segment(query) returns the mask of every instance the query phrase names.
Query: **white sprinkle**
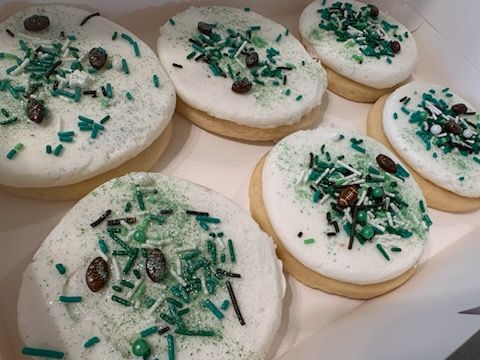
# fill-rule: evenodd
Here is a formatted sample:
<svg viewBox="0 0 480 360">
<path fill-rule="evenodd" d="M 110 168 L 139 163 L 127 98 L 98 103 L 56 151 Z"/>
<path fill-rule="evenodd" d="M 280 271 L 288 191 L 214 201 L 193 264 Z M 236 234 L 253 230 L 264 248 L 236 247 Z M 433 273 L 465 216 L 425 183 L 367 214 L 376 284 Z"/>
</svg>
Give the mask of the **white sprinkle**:
<svg viewBox="0 0 480 360">
<path fill-rule="evenodd" d="M 399 212 L 400 210 L 394 203 L 390 203 L 390 208 L 395 212 Z"/>
<path fill-rule="evenodd" d="M 393 222 L 392 217 L 390 212 L 388 212 L 386 213 L 387 217 L 387 220 L 389 225 L 393 227 Z"/>
<path fill-rule="evenodd" d="M 185 286 L 187 285 L 184 279 L 180 277 L 177 273 L 173 268 L 173 266 L 170 270 L 170 272 L 175 279 L 183 286 Z"/>
<path fill-rule="evenodd" d="M 385 227 L 384 227 L 376 222 L 372 220 L 369 220 L 369 223 L 374 227 L 378 229 L 383 232 L 384 230 L 385 232 Z"/>
<path fill-rule="evenodd" d="M 62 53 L 63 52 L 69 47 L 71 42 L 70 39 L 67 38 L 63 44 L 61 48 Z"/>
<path fill-rule="evenodd" d="M 322 198 L 319 203 L 322 204 L 326 202 L 330 197 L 330 194 L 328 194 Z"/>
<path fill-rule="evenodd" d="M 374 179 L 385 180 L 385 176 L 382 175 L 370 174 L 370 177 Z"/>
<path fill-rule="evenodd" d="M 354 173 L 359 174 L 357 175 L 361 175 L 361 173 L 355 169 L 350 166 L 339 160 L 337 160 L 336 163 L 337 164 L 349 170 Z"/>
<path fill-rule="evenodd" d="M 135 301 L 134 305 L 134 309 L 137 309 L 135 310 L 139 309 L 140 305 L 140 301 Z"/>
<path fill-rule="evenodd" d="M 136 281 L 133 288 L 129 294 L 127 296 L 127 300 L 131 300 L 138 289 L 143 282 L 145 280 L 142 278 Z"/>
<path fill-rule="evenodd" d="M 52 43 L 52 41 L 38 38 L 30 36 L 26 34 L 22 33 L 17 33 L 17 36 L 26 40 L 32 41 L 31 42 L 35 45 L 51 45 Z"/>
<path fill-rule="evenodd" d="M 234 58 L 238 58 L 237 57 L 241 52 L 243 50 L 247 43 L 247 41 L 244 41 L 240 47 L 237 51 L 234 56 Z"/>
<path fill-rule="evenodd" d="M 97 249 L 97 251 L 100 257 L 107 262 L 108 262 L 108 257 L 99 249 Z"/>
<path fill-rule="evenodd" d="M 159 306 L 161 305 L 165 298 L 165 296 L 160 296 L 147 311 L 147 314 L 152 315 Z"/>
<path fill-rule="evenodd" d="M 126 220 L 122 219 L 120 221 L 124 227 L 125 226 L 129 231 L 130 229 L 131 231 L 132 227 Z"/>
<path fill-rule="evenodd" d="M 179 275 L 180 274 L 182 273 L 182 269 L 181 260 L 180 258 L 177 258 L 176 265 L 176 271 Z"/>
<path fill-rule="evenodd" d="M 204 276 L 200 276 L 201 283 L 204 294 L 208 295 L 208 289 L 207 291 L 206 281 Z"/>
<path fill-rule="evenodd" d="M 372 219 L 376 218 L 375 217 L 375 216 L 371 210 L 368 210 L 367 212 L 367 216 Z"/>
<path fill-rule="evenodd" d="M 120 281 L 121 277 L 120 276 L 120 272 L 119 268 L 118 263 L 115 257 L 112 257 L 112 262 L 113 266 L 114 274 L 115 281 Z"/>
<path fill-rule="evenodd" d="M 158 246 L 148 243 L 147 243 L 140 244 L 140 247 L 146 249 L 153 249 L 158 247 Z"/>
<path fill-rule="evenodd" d="M 350 185 L 355 185 L 365 183 L 366 180 L 364 179 L 358 179 L 358 180 L 351 182 Z"/>
<path fill-rule="evenodd" d="M 17 68 L 10 73 L 11 76 L 16 76 L 23 72 L 24 68 L 30 63 L 30 59 L 26 58 Z"/>
<path fill-rule="evenodd" d="M 388 196 L 393 198 L 394 196 L 395 198 L 395 194 L 390 192 L 384 191 L 384 194 Z"/>
<path fill-rule="evenodd" d="M 328 168 L 326 168 L 322 173 L 318 179 L 316 183 L 316 185 L 319 185 L 320 184 L 322 179 L 329 173 L 330 169 Z"/>
<path fill-rule="evenodd" d="M 191 251 L 195 250 L 197 248 L 193 247 L 193 248 L 189 246 L 187 247 L 186 246 L 178 248 L 175 250 L 176 252 L 177 253 Z"/>
<path fill-rule="evenodd" d="M 367 191 L 365 190 L 363 190 L 358 201 L 357 202 L 357 206 L 360 206 L 366 197 Z"/>
</svg>

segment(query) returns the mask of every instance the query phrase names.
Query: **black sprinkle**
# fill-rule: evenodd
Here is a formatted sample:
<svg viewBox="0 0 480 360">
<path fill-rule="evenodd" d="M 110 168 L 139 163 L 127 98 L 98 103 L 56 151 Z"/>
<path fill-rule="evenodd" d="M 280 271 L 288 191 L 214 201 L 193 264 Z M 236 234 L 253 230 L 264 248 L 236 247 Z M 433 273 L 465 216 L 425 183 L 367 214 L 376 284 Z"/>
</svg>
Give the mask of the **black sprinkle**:
<svg viewBox="0 0 480 360">
<path fill-rule="evenodd" d="M 349 251 L 351 248 L 352 250 L 354 237 L 355 233 L 355 229 L 357 224 L 357 212 L 358 208 L 355 206 L 354 206 L 352 214 L 352 221 L 350 234 L 348 247 Z"/>
<path fill-rule="evenodd" d="M 312 152 L 311 151 L 309 155 L 310 155 L 309 167 L 310 169 L 313 168 L 314 160 L 314 156 Z"/>
<path fill-rule="evenodd" d="M 236 314 L 239 321 L 241 325 L 245 325 L 245 322 L 242 315 L 237 302 L 231 283 L 227 279 L 226 284 L 229 294 L 230 298 L 234 308 Z"/>
<path fill-rule="evenodd" d="M 405 96 L 403 97 L 399 100 L 402 104 L 407 98 L 407 96 Z"/>
<path fill-rule="evenodd" d="M 58 89 L 59 83 L 58 79 L 57 81 L 56 79 L 53 84 L 53 90 L 54 90 Z"/>
<path fill-rule="evenodd" d="M 65 33 L 66 32 L 62 31 L 60 33 L 60 37 L 63 41 L 65 38 Z"/>
<path fill-rule="evenodd" d="M 15 37 L 15 34 L 9 29 L 5 29 L 5 30 L 9 36 L 14 37 Z"/>
<path fill-rule="evenodd" d="M 183 68 L 183 66 L 179 64 L 175 63 L 172 63 L 172 67 L 173 66 L 177 68 Z"/>
<path fill-rule="evenodd" d="M 107 97 L 105 96 L 107 96 L 106 90 L 104 86 L 101 86 L 101 88 L 103 96 Z"/>
<path fill-rule="evenodd" d="M 200 47 L 203 47 L 203 45 L 198 41 L 194 39 L 190 38 L 189 37 L 188 41 Z"/>
<path fill-rule="evenodd" d="M 465 122 L 471 126 L 476 129 L 477 127 L 477 125 L 472 122 L 468 120 L 464 119 Z"/>
<path fill-rule="evenodd" d="M 195 61 L 198 61 L 205 57 L 205 55 L 203 54 L 201 54 L 195 58 Z"/>
<path fill-rule="evenodd" d="M 95 90 L 87 90 L 82 92 L 84 93 L 82 94 L 86 95 L 90 95 L 94 98 L 98 97 L 97 96 L 97 91 Z"/>
<path fill-rule="evenodd" d="M 328 237 L 332 237 L 337 235 L 337 233 L 335 232 L 329 232 L 326 234 Z"/>
<path fill-rule="evenodd" d="M 477 113 L 473 111 L 469 111 L 471 112 L 465 112 L 464 115 L 474 115 Z"/>
<path fill-rule="evenodd" d="M 46 71 L 45 78 L 47 79 L 53 74 L 57 67 L 58 68 L 62 63 L 62 61 L 58 60 L 51 66 L 47 72 Z"/>
<path fill-rule="evenodd" d="M 283 70 L 287 70 L 289 71 L 293 69 L 291 67 L 279 66 L 280 67 L 276 67 L 276 69 Z"/>
<path fill-rule="evenodd" d="M 318 189 L 316 188 L 312 185 L 310 185 L 310 189 L 316 192 Z"/>
<path fill-rule="evenodd" d="M 134 217 L 125 217 L 127 218 L 112 219 L 107 221 L 107 225 L 110 226 L 120 225 L 122 220 L 127 222 L 128 224 L 132 224 L 136 223 L 136 218 Z"/>
<path fill-rule="evenodd" d="M 167 326 L 163 328 L 158 330 L 158 334 L 161 335 L 162 335 L 169 331 L 171 329 L 169 328 L 171 327 Z"/>
<path fill-rule="evenodd" d="M 327 220 L 330 225 L 332 221 L 331 217 L 331 213 L 329 212 L 327 212 L 326 215 Z"/>
<path fill-rule="evenodd" d="M 303 232 L 300 231 L 297 235 L 299 238 L 303 236 Z"/>
<path fill-rule="evenodd" d="M 287 77 L 285 74 L 283 77 L 283 85 L 286 85 L 287 83 Z"/>
<path fill-rule="evenodd" d="M 160 214 L 166 215 L 167 214 L 172 214 L 173 212 L 173 210 L 171 209 L 164 209 L 166 210 L 162 210 L 161 209 Z"/>
<path fill-rule="evenodd" d="M 139 279 L 141 278 L 141 275 L 138 269 L 134 269 L 133 272 L 136 278 Z"/>
<path fill-rule="evenodd" d="M 209 216 L 209 213 L 207 212 L 203 212 L 192 210 L 186 210 L 186 214 L 191 215 L 205 216 Z"/>
<path fill-rule="evenodd" d="M 332 223 L 335 229 L 335 232 L 338 233 L 339 233 L 339 226 L 337 221 L 333 221 Z"/>
<path fill-rule="evenodd" d="M 229 277 L 237 278 L 241 278 L 241 275 L 237 273 L 235 273 L 229 272 L 219 268 L 217 268 L 216 271 L 217 274 L 223 275 Z"/>
<path fill-rule="evenodd" d="M 86 17 L 81 21 L 80 26 L 82 26 L 86 23 L 92 18 L 96 16 L 100 16 L 100 13 L 98 12 L 91 14 Z"/>
<path fill-rule="evenodd" d="M 112 210 L 109 209 L 104 213 L 96 220 L 89 225 L 93 228 L 99 225 L 111 214 Z"/>
</svg>

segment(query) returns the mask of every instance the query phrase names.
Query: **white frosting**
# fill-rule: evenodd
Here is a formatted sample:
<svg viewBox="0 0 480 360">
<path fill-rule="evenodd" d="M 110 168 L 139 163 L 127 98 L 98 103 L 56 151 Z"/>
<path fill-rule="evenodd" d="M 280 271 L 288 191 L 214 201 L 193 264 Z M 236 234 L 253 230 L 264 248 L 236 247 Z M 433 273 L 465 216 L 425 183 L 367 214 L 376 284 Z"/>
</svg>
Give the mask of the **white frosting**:
<svg viewBox="0 0 480 360">
<path fill-rule="evenodd" d="M 184 214 L 186 209 L 206 211 L 222 220 L 219 225 L 209 224 L 211 231 L 224 231 L 223 242 L 232 238 L 236 255 L 236 264 L 231 264 L 228 248 L 223 249 L 217 239 L 218 266 L 241 275 L 241 279 L 232 278 L 231 282 L 246 325 L 240 325 L 231 302 L 222 320 L 216 319 L 210 311 L 202 307 L 203 300 L 184 304 L 192 310 L 182 318 L 188 326 L 216 330 L 222 337 L 182 336 L 169 331 L 175 337 L 176 359 L 262 359 L 280 323 L 285 283 L 272 241 L 245 212 L 227 198 L 213 191 L 180 179 L 154 174 L 133 173 L 126 176 L 109 181 L 89 194 L 70 210 L 42 244 L 24 274 L 18 304 L 18 322 L 21 335 L 27 346 L 51 348 L 66 352 L 66 359 L 131 359 L 131 342 L 138 338 L 141 331 L 155 324 L 161 328 L 168 324 L 158 317 L 160 311 L 168 312 L 168 303 L 162 302 L 152 317 L 146 308 L 125 307 L 111 300 L 113 293 L 126 299 L 129 289 L 125 287 L 120 294 L 112 290 L 115 276 L 112 261 L 112 250 L 121 248 L 106 235 L 104 223 L 93 229 L 88 225 L 107 209 L 112 209 L 111 219 L 140 213 L 133 192 L 135 183 L 158 191 L 157 196 L 151 192 L 144 196 L 147 213 L 156 213 L 165 208 L 175 209 L 174 214 L 168 215 L 163 225 L 150 225 L 147 234 L 158 233 L 167 243 L 161 246 L 168 264 L 176 270 L 178 265 L 169 263 L 180 249 L 202 248 L 210 236 L 196 222 L 194 216 Z M 85 283 L 85 273 L 89 263 L 98 255 L 98 237 L 104 238 L 109 247 L 110 280 L 105 288 L 96 293 L 90 292 Z M 161 284 L 156 285 L 145 275 L 143 258 L 140 254 L 135 266 L 140 270 L 149 295 L 154 298 L 175 297 Z M 146 338 L 152 350 L 152 358 L 166 358 L 166 337 L 155 334 Z M 219 308 L 223 301 L 230 298 L 226 289 L 218 287 L 215 295 L 206 296 L 199 294 L 200 299 L 209 298 Z M 62 304 L 57 301 L 59 295 L 83 295 L 82 303 L 77 304 Z M 100 342 L 88 350 L 83 347 L 84 342 L 92 336 L 99 336 Z M 55 263 L 63 263 L 68 271 L 60 276 L 55 267 Z M 133 203 L 131 213 L 126 214 L 123 209 L 127 200 Z M 126 261 L 124 257 L 116 257 L 121 272 Z M 225 253 L 228 259 L 224 264 L 220 262 L 220 253 Z M 131 274 L 122 277 L 134 283 L 136 278 Z M 134 240 L 125 240 L 132 246 L 139 246 Z"/>
<path fill-rule="evenodd" d="M 408 164 L 423 177 L 441 187 L 463 196 L 476 198 L 480 196 L 480 164 L 473 160 L 473 155 L 480 159 L 480 155 L 473 154 L 464 156 L 456 149 L 446 154 L 437 145 L 432 145 L 431 150 L 427 151 L 424 142 L 414 133 L 420 129 L 417 124 L 409 123 L 410 116 L 415 111 L 425 109 L 417 107 L 422 101 L 422 94 L 432 89 L 436 91 L 434 95 L 436 99 L 442 99 L 450 106 L 454 104 L 462 103 L 466 105 L 469 111 L 476 111 L 474 107 L 459 96 L 453 93 L 451 97 L 445 96 L 444 87 L 439 86 L 420 81 L 415 81 L 399 88 L 390 95 L 385 104 L 383 112 L 383 128 L 386 136 L 393 147 Z M 468 120 L 477 125 L 477 130 L 468 125 L 469 130 L 465 134 L 471 141 L 479 136 L 480 122 L 479 116 L 460 116 L 460 118 Z M 406 96 L 411 97 L 410 102 L 405 106 L 411 113 L 407 115 L 401 109 L 403 105 L 399 101 Z M 432 133 L 437 133 L 439 129 L 433 125 Z M 394 112 L 398 115 L 398 120 L 394 120 Z M 435 152 L 436 158 L 432 157 Z"/>
<path fill-rule="evenodd" d="M 421 221 L 422 215 L 419 208 L 419 201 L 424 199 L 417 185 L 411 177 L 406 178 L 404 183 L 398 179 L 398 187 L 403 199 L 410 206 L 401 212 L 401 216 L 407 223 L 403 226 L 413 232 L 412 237 L 396 239 L 388 235 L 375 237 L 363 245 L 355 238 L 352 250 L 348 250 L 349 237 L 342 227 L 342 222 L 338 221 L 340 231 L 336 236 L 328 237 L 326 233 L 334 231 L 334 227 L 327 222 L 326 213 L 331 209 L 330 202 L 337 200 L 330 197 L 327 201 L 314 203 L 312 199 L 313 195 L 308 183 L 299 179 L 309 177 L 309 152 L 319 155 L 322 144 L 331 155 L 333 163 L 337 156 L 344 155 L 343 162 L 359 170 L 371 164 L 379 170 L 375 157 L 379 154 L 384 154 L 399 162 L 384 146 L 369 138 L 325 128 L 308 131 L 300 131 L 285 138 L 276 145 L 266 158 L 262 177 L 263 199 L 269 220 L 275 232 L 286 248 L 298 261 L 319 274 L 341 281 L 358 284 L 368 284 L 382 282 L 398 276 L 416 264 L 423 250 L 427 236 L 425 227 L 412 218 L 417 218 Z M 365 155 L 351 149 L 349 138 L 353 136 L 364 141 L 361 145 L 366 151 Z M 389 255 L 390 261 L 386 260 L 375 246 L 379 242 Z M 403 251 L 395 253 L 390 251 L 390 247 L 399 247 Z M 303 240 L 312 238 L 316 241 L 311 244 L 305 244 Z M 345 139 L 339 141 L 339 134 L 345 134 Z M 298 236 L 298 232 L 303 232 L 302 237 Z"/>
<path fill-rule="evenodd" d="M 271 128 L 295 123 L 321 103 L 322 96 L 326 87 L 326 78 L 324 70 L 316 61 L 312 60 L 300 43 L 291 34 L 287 35 L 284 27 L 253 12 L 246 12 L 240 8 L 218 7 L 191 7 L 173 17 L 175 26 L 168 22 L 160 28 L 160 37 L 158 41 L 158 49 L 159 57 L 176 87 L 178 96 L 187 104 L 218 118 L 257 128 Z M 236 94 L 231 89 L 233 80 L 229 77 L 214 76 L 206 63 L 185 59 L 193 50 L 188 39 L 198 34 L 197 27 L 199 21 L 218 24 L 214 30 L 224 38 L 228 35 L 226 28 L 244 32 L 252 26 L 261 26 L 261 30 L 253 31 L 251 37 L 260 36 L 269 44 L 263 48 L 255 47 L 261 61 L 266 60 L 266 50 L 271 47 L 279 51 L 280 55 L 275 57 L 277 64 L 272 66 L 283 66 L 287 63 L 295 65 L 296 69 L 284 72 L 287 76 L 287 85 L 282 85 L 282 79 L 274 79 L 280 82 L 280 86 L 272 86 L 272 80 L 261 77 L 266 86 L 255 84 L 248 94 Z M 239 72 L 253 80 L 249 70 L 245 68 L 245 56 L 238 57 L 242 65 L 232 59 L 231 63 L 234 73 Z M 223 57 L 221 64 L 227 74 L 226 61 Z M 182 69 L 173 67 L 172 63 L 183 65 Z M 291 93 L 288 97 L 285 94 L 286 89 L 290 89 Z M 302 95 L 302 100 L 296 101 L 297 95 Z M 276 37 L 282 35 L 281 39 L 277 42 Z M 255 46 L 251 42 L 247 47 Z M 305 66 L 300 64 L 305 60 Z"/>
<path fill-rule="evenodd" d="M 52 83 L 34 95 L 45 100 L 48 115 L 40 125 L 28 120 L 25 112 L 26 102 L 21 96 L 21 101 L 14 100 L 8 91 L 0 91 L 0 105 L 20 120 L 7 126 L 0 126 L 0 184 L 18 187 L 47 187 L 73 184 L 113 169 L 142 152 L 162 133 L 172 116 L 175 105 L 175 94 L 173 86 L 154 53 L 146 44 L 122 27 L 103 17 L 93 17 L 83 27 L 78 24 L 91 12 L 57 5 L 30 7 L 13 15 L 0 25 L 0 52 L 11 53 L 23 57 L 24 52 L 19 49 L 19 39 L 23 38 L 28 45 L 36 49 L 39 42 L 55 40 L 65 44 L 60 38 L 60 32 L 64 31 L 66 35 L 75 35 L 77 40 L 70 41 L 70 46 L 80 49 L 79 55 L 84 57 L 82 64 L 85 70 L 91 67 L 88 60 L 88 54 L 93 47 L 103 46 L 107 53 L 107 62 L 118 61 L 123 58 L 127 60 L 130 74 L 105 67 L 96 74 L 75 71 L 68 80 L 86 90 L 97 90 L 97 99 L 84 94 L 77 103 L 62 96 L 54 97 L 50 95 Z M 99 132 L 96 139 L 90 139 L 91 131 L 80 131 L 77 122 L 80 114 L 98 122 L 108 114 L 111 118 L 105 125 L 105 131 Z M 49 28 L 41 32 L 27 32 L 23 25 L 24 19 L 34 14 L 46 14 L 50 20 Z M 60 143 L 56 132 L 72 130 L 76 133 L 73 143 L 63 143 L 64 149 L 60 156 L 46 154 L 46 145 L 50 144 L 54 149 Z M 0 79 L 11 79 L 12 83 L 26 86 L 28 79 L 27 73 L 9 77 L 4 71 L 16 63 L 10 59 L 0 59 Z M 100 102 L 105 100 L 100 87 L 108 82 L 112 85 L 113 95 L 108 108 Z M 123 33 L 129 34 L 138 44 L 141 56 L 136 58 L 132 45 L 119 36 Z M 26 147 L 12 160 L 8 160 L 5 154 L 18 143 L 22 143 Z M 161 85 L 158 89 L 153 86 L 152 75 L 157 73 Z M 71 55 L 67 55 L 60 67 L 69 69 Z M 4 30 L 8 28 L 17 35 L 12 39 Z M 118 31 L 118 38 L 112 42 L 112 34 Z M 127 91 L 131 93 L 134 99 L 130 101 L 126 96 Z M 0 114 L 0 121 L 6 119 Z"/>
<path fill-rule="evenodd" d="M 402 35 L 401 51 L 391 58 L 392 64 L 387 63 L 385 55 L 379 58 L 363 56 L 357 44 L 349 48 L 342 42 L 337 42 L 335 33 L 319 28 L 321 18 L 317 10 L 329 6 L 338 0 L 327 0 L 323 6 L 323 0 L 316 0 L 306 7 L 301 16 L 299 22 L 300 33 L 312 55 L 338 73 L 357 82 L 374 88 L 381 89 L 393 86 L 408 78 L 413 71 L 417 58 L 417 48 L 413 35 L 401 24 L 396 20 L 380 11 L 378 22 L 385 20 L 392 24 L 398 25 L 397 33 Z M 349 1 L 356 10 L 366 5 L 353 0 Z M 364 57 L 361 64 L 352 58 L 353 53 Z M 388 35 L 386 39 L 397 40 L 392 36 Z M 404 38 L 404 33 L 408 33 L 408 38 Z"/>
</svg>

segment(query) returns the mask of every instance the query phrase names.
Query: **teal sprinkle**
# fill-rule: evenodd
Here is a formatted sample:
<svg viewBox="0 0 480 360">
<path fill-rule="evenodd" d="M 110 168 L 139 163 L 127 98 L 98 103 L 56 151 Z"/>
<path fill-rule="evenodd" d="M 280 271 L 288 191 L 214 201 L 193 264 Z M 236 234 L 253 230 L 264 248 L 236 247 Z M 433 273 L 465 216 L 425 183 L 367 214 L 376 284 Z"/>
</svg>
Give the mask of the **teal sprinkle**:
<svg viewBox="0 0 480 360">
<path fill-rule="evenodd" d="M 288 96 L 291 94 L 291 90 L 289 89 L 288 88 L 285 92 L 285 95 Z"/>
<path fill-rule="evenodd" d="M 63 303 L 76 303 L 81 302 L 82 298 L 81 296 L 66 296 L 62 295 L 60 296 L 59 297 L 59 301 Z"/>
<path fill-rule="evenodd" d="M 67 38 L 71 41 L 75 41 L 77 39 L 75 35 L 68 35 Z"/>
<path fill-rule="evenodd" d="M 175 25 L 175 22 L 173 18 L 171 18 L 168 20 L 169 22 L 172 26 Z"/>
<path fill-rule="evenodd" d="M 109 83 L 107 83 L 105 89 L 106 89 L 106 93 L 108 98 L 112 98 L 113 94 L 112 89 L 112 85 Z"/>
<path fill-rule="evenodd" d="M 231 262 L 235 263 L 236 261 L 236 255 L 234 249 L 233 243 L 231 239 L 229 239 L 228 242 L 228 246 L 230 257 Z"/>
<path fill-rule="evenodd" d="M 279 34 L 276 38 L 275 40 L 276 42 L 280 42 L 281 38 L 282 38 L 282 34 Z"/>
<path fill-rule="evenodd" d="M 422 213 L 425 213 L 426 210 L 424 204 L 423 200 L 420 200 L 419 203 L 419 207 Z"/>
<path fill-rule="evenodd" d="M 118 32 L 115 31 L 112 36 L 112 40 L 116 40 L 118 36 Z"/>
<path fill-rule="evenodd" d="M 81 115 L 78 116 L 78 117 L 80 121 L 90 124 L 93 124 L 94 122 L 93 120 L 88 118 Z"/>
<path fill-rule="evenodd" d="M 392 64 L 392 62 L 391 58 L 386 58 L 386 62 L 389 64 Z"/>
<path fill-rule="evenodd" d="M 137 42 L 133 42 L 132 46 L 133 46 L 135 56 L 138 57 L 140 57 L 140 52 L 139 47 Z"/>
<path fill-rule="evenodd" d="M 397 120 L 398 119 L 398 115 L 395 111 L 393 114 L 393 119 Z"/>
<path fill-rule="evenodd" d="M 62 144 L 60 144 L 53 150 L 53 154 L 56 156 L 60 156 L 61 152 L 62 154 L 63 148 L 64 148 Z"/>
<path fill-rule="evenodd" d="M 465 179 L 465 177 L 463 176 L 461 176 L 457 179 L 460 181 L 464 181 Z"/>
<path fill-rule="evenodd" d="M 433 152 L 432 156 L 433 158 L 437 158 L 438 156 L 436 152 Z"/>
<path fill-rule="evenodd" d="M 251 8 L 250 10 L 250 7 L 245 7 L 244 10 L 246 12 L 250 12 Z"/>
<path fill-rule="evenodd" d="M 480 158 L 476 156 L 474 156 L 473 159 L 476 163 L 480 164 Z"/>
<path fill-rule="evenodd" d="M 407 115 L 411 114 L 410 113 L 410 110 L 409 110 L 403 106 L 401 107 L 401 111 Z"/>
<path fill-rule="evenodd" d="M 156 326 L 152 326 L 140 332 L 140 336 L 143 337 L 147 337 L 157 332 L 160 329 Z"/>
<path fill-rule="evenodd" d="M 131 101 L 132 100 L 134 99 L 130 92 L 127 92 L 126 95 L 127 99 Z"/>
<path fill-rule="evenodd" d="M 60 275 L 64 275 L 66 271 L 66 270 L 65 266 L 61 263 L 57 263 L 55 266 L 57 270 Z"/>
<path fill-rule="evenodd" d="M 204 307 L 208 308 L 215 316 L 216 318 L 220 320 L 221 319 L 224 317 L 222 313 L 211 301 L 212 300 L 207 299 L 204 303 Z"/>
<path fill-rule="evenodd" d="M 209 216 L 197 215 L 196 218 L 197 221 L 202 222 L 213 223 L 217 224 L 220 223 L 220 219 L 218 218 L 211 217 Z"/>
<path fill-rule="evenodd" d="M 19 120 L 18 119 L 17 117 L 12 117 L 12 118 L 2 121 L 0 121 L 0 125 L 8 125 L 13 123 Z"/>
<path fill-rule="evenodd" d="M 46 145 L 46 152 L 47 154 L 51 154 L 52 153 L 52 149 L 51 145 Z"/>
<path fill-rule="evenodd" d="M 307 239 L 305 239 L 304 242 L 305 245 L 313 244 L 315 241 L 315 239 L 311 238 Z"/>
<path fill-rule="evenodd" d="M 289 35 L 289 31 L 288 27 L 285 31 L 285 36 L 288 36 Z"/>
<path fill-rule="evenodd" d="M 175 360 L 175 354 L 174 337 L 170 334 L 166 336 L 167 342 L 168 360 Z"/>
<path fill-rule="evenodd" d="M 222 303 L 220 307 L 222 309 L 220 310 L 226 311 L 228 308 L 230 304 L 229 300 L 225 299 Z"/>
<path fill-rule="evenodd" d="M 84 343 L 84 347 L 87 348 L 89 348 L 100 342 L 100 340 L 97 336 L 93 336 L 93 337 L 89 339 Z"/>
<path fill-rule="evenodd" d="M 196 56 L 197 53 L 194 51 L 193 51 L 187 55 L 186 58 L 189 60 Z"/>
<path fill-rule="evenodd" d="M 126 212 L 130 212 L 132 205 L 130 202 L 127 202 L 125 206 L 125 207 L 124 211 Z"/>
<path fill-rule="evenodd" d="M 354 143 L 352 143 L 351 146 L 353 149 L 361 153 L 365 153 L 366 151 L 365 149 Z"/>
<path fill-rule="evenodd" d="M 100 124 L 102 124 L 102 125 L 106 123 L 110 118 L 110 115 L 107 114 L 105 117 L 100 120 Z"/>
<path fill-rule="evenodd" d="M 390 261 L 390 259 L 388 255 L 385 251 L 381 244 L 378 243 L 376 246 L 377 248 L 384 257 L 386 260 Z"/>
<path fill-rule="evenodd" d="M 15 149 L 11 149 L 7 154 L 7 156 L 6 154 L 7 159 L 11 160 L 16 156 L 17 152 Z"/>
<path fill-rule="evenodd" d="M 124 72 L 124 73 L 128 75 L 129 73 L 129 69 L 128 64 L 126 60 L 127 59 L 122 58 L 121 62 L 122 64 L 122 68 Z"/>
<path fill-rule="evenodd" d="M 300 101 L 303 97 L 303 95 L 298 95 L 295 99 L 296 101 Z"/>
<path fill-rule="evenodd" d="M 104 254 L 108 254 L 109 250 L 109 249 L 106 243 L 103 239 L 99 239 L 98 242 L 100 249 Z"/>
<path fill-rule="evenodd" d="M 34 348 L 28 347 L 24 347 L 21 351 L 23 355 L 34 356 L 42 357 L 46 358 L 55 359 L 64 359 L 65 354 L 63 352 L 47 349 Z"/>
<path fill-rule="evenodd" d="M 160 84 L 159 78 L 155 73 L 153 76 L 153 82 L 155 87 L 158 88 L 159 88 Z"/>
<path fill-rule="evenodd" d="M 122 38 L 126 40 L 130 43 L 132 44 L 134 41 L 131 36 L 125 33 L 122 33 L 121 35 L 121 39 Z"/>
</svg>

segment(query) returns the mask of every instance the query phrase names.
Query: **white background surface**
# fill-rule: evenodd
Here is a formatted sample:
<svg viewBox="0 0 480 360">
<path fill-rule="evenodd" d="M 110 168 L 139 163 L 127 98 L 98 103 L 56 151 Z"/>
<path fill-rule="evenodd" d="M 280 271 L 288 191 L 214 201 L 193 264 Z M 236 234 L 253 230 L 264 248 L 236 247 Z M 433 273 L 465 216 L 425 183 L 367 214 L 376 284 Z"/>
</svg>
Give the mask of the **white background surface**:
<svg viewBox="0 0 480 360">
<path fill-rule="evenodd" d="M 480 2 L 473 0 L 450 1 L 444 0 L 379 1 L 373 1 L 405 23 L 414 33 L 419 49 L 419 62 L 416 68 L 415 77 L 448 86 L 480 108 L 480 24 L 478 20 Z M 257 161 L 271 148 L 272 144 L 256 144 L 230 140 L 210 134 L 192 125 L 179 115 L 175 115 L 172 141 L 163 156 L 152 171 L 175 175 L 212 188 L 227 196 L 248 210 L 248 186 L 251 173 Z M 22 272 L 43 239 L 74 202 L 41 202 L 23 199 L 0 193 L 0 358 L 7 360 L 19 358 L 18 354 L 21 346 L 16 327 L 16 302 Z M 380 301 L 393 306 L 402 296 L 409 298 L 409 289 L 415 285 L 416 277 L 408 286 L 380 299 L 371 301 L 357 308 L 360 302 L 331 295 L 306 287 L 287 275 L 288 284 L 281 327 L 272 346 L 270 357 L 289 358 L 280 356 L 292 347 L 312 353 L 320 344 L 328 358 L 335 358 L 344 341 L 335 337 L 329 338 L 328 332 L 334 333 L 337 329 L 363 331 L 359 324 L 369 321 L 369 308 Z M 249 6 L 255 11 L 271 18 L 289 27 L 293 34 L 297 34 L 297 19 L 309 0 L 290 1 L 286 0 L 255 1 L 221 0 L 216 1 L 170 2 L 149 0 L 129 1 L 79 1 L 70 3 L 85 4 L 133 31 L 154 49 L 159 25 L 177 12 L 191 4 L 230 4 L 240 7 Z M 480 211 L 467 214 L 451 214 L 430 210 L 434 224 L 423 261 L 438 253 L 480 225 Z M 370 105 L 350 102 L 328 92 L 325 99 L 327 106 L 321 126 L 335 125 L 362 133 L 366 130 L 366 116 Z M 7 4 L 0 0 L 0 20 L 27 3 Z M 369 351 L 358 352 L 342 352 L 342 359 L 355 358 L 368 358 Z M 314 334 L 330 341 L 299 344 Z M 468 268 L 457 254 L 455 263 L 461 271 Z M 420 269 L 418 278 L 430 269 L 428 265 Z M 384 331 L 376 336 L 389 336 Z M 413 307 L 409 310 L 414 314 L 418 309 Z M 450 336 L 449 341 L 460 340 Z M 444 254 L 455 249 L 456 244 Z M 466 298 L 474 293 L 465 293 Z"/>
</svg>

